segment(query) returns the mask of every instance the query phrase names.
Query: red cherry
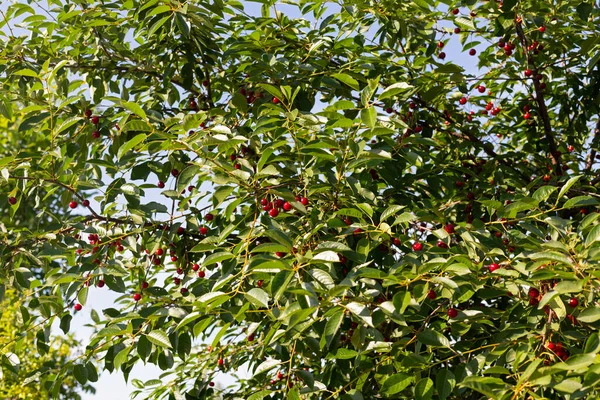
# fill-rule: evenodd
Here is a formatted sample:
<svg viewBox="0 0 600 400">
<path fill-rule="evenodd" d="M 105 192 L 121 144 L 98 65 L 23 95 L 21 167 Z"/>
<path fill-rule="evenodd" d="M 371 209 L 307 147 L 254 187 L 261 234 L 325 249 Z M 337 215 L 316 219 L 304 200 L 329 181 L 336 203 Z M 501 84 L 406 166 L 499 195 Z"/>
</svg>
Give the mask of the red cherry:
<svg viewBox="0 0 600 400">
<path fill-rule="evenodd" d="M 288 202 L 285 202 L 283 205 L 283 209 L 286 211 L 290 211 L 292 209 L 292 205 Z"/>
<path fill-rule="evenodd" d="M 481 85 L 477 87 L 477 89 L 480 93 L 484 93 L 486 89 L 485 86 Z"/>
<path fill-rule="evenodd" d="M 77 311 L 81 311 L 82 309 L 82 305 L 78 303 L 74 305 L 74 309 Z"/>
<path fill-rule="evenodd" d="M 136 301 L 136 302 L 140 300 L 141 300 L 142 297 L 141 294 L 137 293 L 136 292 L 133 296 L 134 301 Z"/>
<path fill-rule="evenodd" d="M 208 232 L 208 228 L 206 227 L 201 227 L 199 230 L 200 234 L 202 235 L 206 235 Z"/>
<path fill-rule="evenodd" d="M 94 130 L 92 133 L 92 138 L 97 139 L 101 137 L 101 133 L 97 130 Z"/>
<path fill-rule="evenodd" d="M 99 122 L 99 117 L 97 116 L 92 116 L 91 119 L 92 124 L 97 125 Z"/>
<path fill-rule="evenodd" d="M 432 289 L 428 291 L 427 296 L 430 300 L 433 300 L 437 298 L 437 293 Z"/>
<path fill-rule="evenodd" d="M 546 348 L 551 351 L 555 351 L 557 347 L 555 343 L 551 342 L 549 342 L 546 344 Z"/>
<path fill-rule="evenodd" d="M 474 56 L 476 54 L 476 50 L 474 49 L 470 49 L 469 54 L 470 56 Z"/>
<path fill-rule="evenodd" d="M 573 307 L 577 307 L 579 303 L 577 298 L 574 297 L 570 299 L 568 303 L 569 305 L 569 306 Z"/>
<path fill-rule="evenodd" d="M 279 215 L 279 211 L 275 208 L 274 208 L 269 211 L 269 215 L 273 218 L 277 217 Z"/>
<path fill-rule="evenodd" d="M 241 170 L 241 165 L 236 163 L 234 166 L 234 168 L 239 170 L 240 168 Z"/>
<path fill-rule="evenodd" d="M 446 249 L 448 248 L 448 244 L 441 240 L 440 240 L 436 243 L 437 247 L 441 248 Z"/>
<path fill-rule="evenodd" d="M 260 288 L 263 286 L 263 280 L 258 280 L 257 283 L 257 287 Z"/>
<path fill-rule="evenodd" d="M 457 310 L 454 308 L 450 308 L 449 310 L 448 308 L 447 314 L 449 318 L 454 318 L 458 316 L 458 310 Z"/>
<path fill-rule="evenodd" d="M 85 118 L 90 118 L 92 115 L 92 111 L 90 109 L 86 109 L 88 110 L 85 110 L 84 114 Z"/>
<path fill-rule="evenodd" d="M 198 273 L 198 277 L 200 278 L 204 278 L 206 274 L 205 275 L 205 271 L 201 270 L 203 271 L 199 271 Z"/>
<path fill-rule="evenodd" d="M 400 246 L 401 244 L 401 242 L 399 238 L 394 238 L 393 240 L 393 244 L 396 246 Z"/>
<path fill-rule="evenodd" d="M 489 265 L 489 270 L 490 272 L 494 272 L 496 270 L 500 268 L 500 265 L 496 263 L 493 263 Z"/>
<path fill-rule="evenodd" d="M 253 334 L 250 334 L 248 337 L 248 341 L 254 341 L 255 338 Z"/>
<path fill-rule="evenodd" d="M 149 283 L 147 281 L 143 281 L 141 285 L 142 289 L 147 289 L 149 287 Z"/>
<path fill-rule="evenodd" d="M 546 27 L 544 26 L 540 26 L 538 30 L 539 30 L 540 33 L 544 33 L 546 29 Z"/>
<path fill-rule="evenodd" d="M 459 9 L 457 8 L 455 9 L 453 9 L 452 12 L 455 16 L 456 15 L 459 13 Z"/>
<path fill-rule="evenodd" d="M 85 207 L 89 207 L 90 203 L 89 200 L 83 200 L 82 205 Z"/>
<path fill-rule="evenodd" d="M 526 77 L 530 77 L 531 76 L 533 72 L 529 69 L 526 69 L 524 72 L 524 73 Z"/>
<path fill-rule="evenodd" d="M 284 374 L 280 371 L 278 371 L 277 375 L 277 379 L 281 380 L 282 379 L 284 378 Z"/>
<path fill-rule="evenodd" d="M 418 252 L 422 251 L 423 247 L 423 245 L 421 243 L 417 242 L 412 245 L 413 252 L 414 251 Z"/>
<path fill-rule="evenodd" d="M 572 153 L 574 150 L 575 149 L 573 145 L 569 145 L 567 149 L 569 153 Z"/>
<path fill-rule="evenodd" d="M 184 228 L 180 226 L 179 228 L 178 226 L 177 233 L 179 235 L 183 235 L 185 232 L 185 228 Z"/>
<path fill-rule="evenodd" d="M 221 358 L 219 358 L 218 361 L 218 366 L 223 366 L 224 364 L 224 360 Z"/>
<path fill-rule="evenodd" d="M 438 56 L 439 58 L 443 60 L 444 59 L 446 58 L 446 53 L 444 52 L 440 52 Z"/>
<path fill-rule="evenodd" d="M 14 205 L 18 202 L 17 201 L 16 197 L 12 197 L 12 196 L 8 198 L 8 200 L 9 204 Z"/>
<path fill-rule="evenodd" d="M 180 293 L 183 295 L 187 295 L 189 290 L 186 288 L 184 287 L 180 289 Z"/>
<path fill-rule="evenodd" d="M 162 248 L 158 248 L 155 253 L 158 256 L 162 256 L 164 254 L 164 250 Z"/>
<path fill-rule="evenodd" d="M 454 27 L 454 32 L 455 34 L 459 34 L 461 32 L 461 28 L 457 27 L 455 29 Z"/>
<path fill-rule="evenodd" d="M 69 207 L 72 209 L 75 209 L 77 207 L 78 203 L 76 201 L 72 201 L 69 203 Z"/>
<path fill-rule="evenodd" d="M 181 279 L 176 277 L 174 279 L 173 277 L 173 282 L 176 286 L 180 285 L 181 281 Z"/>
<path fill-rule="evenodd" d="M 200 266 L 198 265 L 200 264 L 194 263 L 192 267 L 192 269 L 194 272 L 198 271 Z"/>
<path fill-rule="evenodd" d="M 286 253 L 284 252 L 275 252 L 275 255 L 280 258 L 285 257 Z"/>
<path fill-rule="evenodd" d="M 272 104 L 277 104 L 281 101 L 276 97 L 274 97 L 272 101 L 274 103 Z"/>
<path fill-rule="evenodd" d="M 389 114 L 393 113 L 394 111 L 394 109 L 390 107 L 387 107 L 385 111 Z"/>
<path fill-rule="evenodd" d="M 176 169 L 172 169 L 171 174 L 173 175 L 171 176 L 177 177 L 179 175 L 179 171 Z"/>
<path fill-rule="evenodd" d="M 528 112 L 526 112 L 523 116 L 523 117 L 525 120 L 529 120 L 531 117 L 530 113 Z"/>
<path fill-rule="evenodd" d="M 165 187 L 165 183 L 163 181 L 159 181 L 157 185 L 157 187 L 162 189 L 163 188 Z"/>
<path fill-rule="evenodd" d="M 531 298 L 535 298 L 539 297 L 540 293 L 538 289 L 536 288 L 530 288 L 528 292 L 528 296 Z"/>
<path fill-rule="evenodd" d="M 439 41 L 437 45 L 437 47 L 441 49 L 442 48 L 444 47 L 444 42 L 440 41 Z"/>
<path fill-rule="evenodd" d="M 212 214 L 206 214 L 205 216 L 205 220 L 210 222 L 211 221 L 214 219 L 214 215 Z"/>
<path fill-rule="evenodd" d="M 467 99 L 466 97 L 462 97 L 459 101 L 460 104 L 463 105 L 467 103 Z"/>
<path fill-rule="evenodd" d="M 302 205 L 307 206 L 309 204 L 309 200 L 305 197 L 302 197 L 300 200 L 301 204 L 304 204 Z"/>
<path fill-rule="evenodd" d="M 105 281 L 103 280 L 99 280 L 97 283 L 97 287 L 101 288 L 105 286 Z"/>
<path fill-rule="evenodd" d="M 450 224 L 445 225 L 444 230 L 449 234 L 453 234 L 455 231 L 455 226 L 453 224 L 449 223 Z"/>
</svg>

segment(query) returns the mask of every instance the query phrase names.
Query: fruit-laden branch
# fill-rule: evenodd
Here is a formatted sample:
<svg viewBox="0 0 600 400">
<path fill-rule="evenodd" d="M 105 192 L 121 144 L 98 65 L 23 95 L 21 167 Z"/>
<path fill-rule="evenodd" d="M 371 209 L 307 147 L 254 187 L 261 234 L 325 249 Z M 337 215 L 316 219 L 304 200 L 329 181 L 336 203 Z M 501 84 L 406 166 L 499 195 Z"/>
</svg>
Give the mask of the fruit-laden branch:
<svg viewBox="0 0 600 400">
<path fill-rule="evenodd" d="M 537 74 L 534 73 L 533 78 L 534 89 L 535 91 L 539 114 L 542 120 L 544 129 L 545 137 L 549 147 L 551 160 L 554 167 L 555 173 L 558 176 L 562 174 L 561 159 L 551 125 L 547 107 L 544 99 L 543 94 Z M 528 46 L 527 39 L 524 33 L 520 22 L 521 18 L 517 16 L 515 23 L 516 31 L 525 53 L 528 64 L 533 67 L 534 72 L 538 71 L 537 67 L 531 53 L 527 50 Z"/>
</svg>

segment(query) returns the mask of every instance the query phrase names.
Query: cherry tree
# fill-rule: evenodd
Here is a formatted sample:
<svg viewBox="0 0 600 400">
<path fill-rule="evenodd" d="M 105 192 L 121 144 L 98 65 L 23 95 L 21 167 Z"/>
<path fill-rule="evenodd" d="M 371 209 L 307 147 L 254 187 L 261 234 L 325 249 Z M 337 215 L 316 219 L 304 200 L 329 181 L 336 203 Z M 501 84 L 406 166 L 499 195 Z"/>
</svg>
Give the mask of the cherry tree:
<svg viewBox="0 0 600 400">
<path fill-rule="evenodd" d="M 97 329 L 82 355 L 51 371 L 56 397 L 64 379 L 74 376 L 83 385 L 98 371 L 120 371 L 127 378 L 135 364 L 152 363 L 166 371 L 161 380 L 133 381 L 138 398 L 354 399 L 373 398 L 446 399 L 594 398 L 599 395 L 600 310 L 598 306 L 600 239 L 597 151 L 600 134 L 598 5 L 591 1 L 372 1 L 276 0 L 106 1 L 49 0 L 45 3 L 17 1 L 1 9 L 0 113 L 6 122 L 2 130 L 7 145 L 0 161 L 3 191 L 0 205 L 7 216 L 1 231 L 2 284 L 26 296 L 22 332 L 40 332 L 56 322 L 67 332 L 74 311 L 85 312 L 91 285 L 118 296 L 113 307 L 91 314 Z M 213 377 L 221 372 L 238 377 L 231 389 L 216 388 Z M 28 225 L 19 215 L 36 215 Z"/>
</svg>

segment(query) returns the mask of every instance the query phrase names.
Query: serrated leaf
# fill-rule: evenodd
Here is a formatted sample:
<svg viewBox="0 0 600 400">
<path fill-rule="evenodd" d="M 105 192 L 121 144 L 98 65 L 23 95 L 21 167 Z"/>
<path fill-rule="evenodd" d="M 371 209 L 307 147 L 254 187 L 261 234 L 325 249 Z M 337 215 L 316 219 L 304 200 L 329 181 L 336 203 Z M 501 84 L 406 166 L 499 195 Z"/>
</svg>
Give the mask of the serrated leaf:
<svg viewBox="0 0 600 400">
<path fill-rule="evenodd" d="M 334 73 L 336 74 L 332 74 L 332 76 L 341 82 L 344 83 L 349 86 L 353 89 L 358 91 L 360 88 L 358 81 L 349 75 L 348 74 L 340 73 Z"/>
<path fill-rule="evenodd" d="M 557 205 L 560 200 L 567 191 L 581 178 L 581 174 L 577 176 L 571 177 L 560 190 L 558 195 L 557 198 L 555 205 Z"/>
<path fill-rule="evenodd" d="M 154 344 L 161 347 L 171 348 L 172 347 L 167 335 L 164 331 L 160 330 L 154 330 L 149 333 L 146 336 L 149 341 Z"/>
<path fill-rule="evenodd" d="M 600 224 L 598 224 L 593 227 L 587 235 L 585 241 L 584 246 L 587 247 L 599 240 L 600 240 Z"/>
<path fill-rule="evenodd" d="M 269 359 L 271 360 L 266 360 L 264 361 L 259 365 L 258 366 L 254 372 L 253 376 L 255 377 L 260 374 L 270 370 L 281 364 L 281 361 L 274 359 Z"/>
<path fill-rule="evenodd" d="M 329 349 L 331 343 L 338 331 L 340 327 L 343 320 L 344 314 L 344 310 L 339 307 L 334 307 L 331 311 L 327 319 L 323 335 L 321 338 L 320 347 L 325 350 Z"/>
<path fill-rule="evenodd" d="M 324 287 L 327 289 L 332 289 L 335 285 L 335 284 L 332 278 L 329 273 L 320 269 L 314 269 L 309 272 L 312 277 Z"/>
<path fill-rule="evenodd" d="M 377 116 L 377 112 L 374 106 L 369 106 L 368 108 L 362 109 L 360 115 L 361 115 L 361 119 L 363 123 L 364 124 L 371 129 L 375 127 Z"/>
<path fill-rule="evenodd" d="M 415 400 L 428 400 L 432 399 L 434 391 L 434 386 L 433 381 L 429 378 L 423 378 L 416 384 L 415 389 Z"/>
<path fill-rule="evenodd" d="M 399 211 L 406 207 L 405 206 L 397 205 L 391 205 L 382 213 L 380 218 L 380 222 L 384 222 L 386 220 L 391 216 L 396 214 Z"/>
<path fill-rule="evenodd" d="M 558 188 L 554 186 L 540 186 L 536 191 L 532 196 L 532 197 L 540 202 L 546 201 Z"/>
</svg>

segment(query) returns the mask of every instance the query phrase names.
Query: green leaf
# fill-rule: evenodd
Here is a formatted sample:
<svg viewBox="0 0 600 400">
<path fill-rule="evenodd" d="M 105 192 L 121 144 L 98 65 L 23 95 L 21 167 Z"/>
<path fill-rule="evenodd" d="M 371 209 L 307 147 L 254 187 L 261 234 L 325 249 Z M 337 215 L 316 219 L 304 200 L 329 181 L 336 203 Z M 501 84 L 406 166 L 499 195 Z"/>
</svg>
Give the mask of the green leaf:
<svg viewBox="0 0 600 400">
<path fill-rule="evenodd" d="M 124 102 L 123 101 L 122 106 L 134 114 L 141 118 L 145 120 L 147 119 L 146 113 L 144 111 L 137 103 L 131 102 Z"/>
<path fill-rule="evenodd" d="M 395 215 L 398 211 L 402 210 L 406 206 L 395 205 L 391 205 L 382 213 L 380 218 L 380 222 L 384 222 L 386 220 L 391 216 Z"/>
<path fill-rule="evenodd" d="M 414 380 L 414 376 L 403 374 L 395 374 L 386 379 L 382 385 L 381 390 L 384 394 L 388 396 L 396 394 L 400 392 L 409 386 Z"/>
<path fill-rule="evenodd" d="M 466 387 L 476 391 L 494 400 L 499 399 L 499 392 L 506 389 L 506 385 L 501 379 L 497 378 L 488 377 L 472 376 L 468 376 L 460 382 L 459 386 Z"/>
<path fill-rule="evenodd" d="M 83 306 L 85 306 L 87 300 L 88 294 L 88 288 L 87 286 L 83 286 L 79 292 L 77 296 L 78 302 Z"/>
<path fill-rule="evenodd" d="M 560 294 L 569 293 L 580 293 L 583 289 L 583 281 L 579 280 L 580 281 L 562 281 L 557 284 L 554 288 L 554 292 L 555 291 Z"/>
<path fill-rule="evenodd" d="M 376 107 L 370 106 L 369 107 L 361 110 L 361 119 L 363 123 L 371 129 L 375 127 L 377 116 L 377 112 L 375 108 Z"/>
<path fill-rule="evenodd" d="M 342 348 L 338 348 L 335 353 L 331 353 L 327 354 L 326 359 L 350 359 L 355 358 L 358 354 L 358 352 L 354 350 L 350 349 Z"/>
<path fill-rule="evenodd" d="M 540 202 L 544 202 L 545 201 L 549 198 L 551 194 L 555 192 L 558 188 L 554 186 L 540 186 L 536 191 L 532 196 L 532 197 Z"/>
<path fill-rule="evenodd" d="M 160 330 L 154 330 L 152 331 L 146 335 L 148 340 L 152 343 L 156 345 L 161 347 L 170 348 L 172 347 L 167 335 L 164 331 Z"/>
<path fill-rule="evenodd" d="M 254 372 L 253 376 L 257 377 L 256 376 L 267 371 L 268 371 L 281 364 L 281 361 L 274 359 L 269 359 L 271 360 L 266 360 L 261 363 L 261 364 L 257 366 L 256 370 Z"/>
<path fill-rule="evenodd" d="M 87 369 L 84 365 L 80 364 L 76 364 L 73 368 L 73 374 L 75 378 L 81 385 L 85 385 L 87 383 L 88 379 L 88 373 Z"/>
<path fill-rule="evenodd" d="M 600 320 L 600 308 L 595 307 L 593 308 L 587 308 L 580 312 L 578 316 L 577 315 L 577 320 L 584 323 L 592 323 L 597 321 Z"/>
<path fill-rule="evenodd" d="M 259 288 L 253 288 L 245 294 L 246 299 L 247 299 L 255 306 L 259 308 L 267 308 L 269 301 L 269 295 L 263 290 Z"/>
<path fill-rule="evenodd" d="M 332 341 L 336 335 L 340 327 L 343 320 L 344 314 L 344 310 L 340 307 L 335 307 L 329 312 L 323 335 L 321 337 L 320 345 L 321 349 L 327 350 L 330 346 Z"/>
<path fill-rule="evenodd" d="M 231 259 L 236 257 L 234 255 L 228 252 L 217 252 L 207 256 L 203 263 L 204 266 L 208 266 L 216 263 Z"/>
<path fill-rule="evenodd" d="M 450 347 L 450 343 L 448 339 L 442 334 L 436 331 L 430 329 L 426 329 L 421 332 L 417 332 L 417 339 L 424 344 L 429 346 L 440 347 Z"/>
<path fill-rule="evenodd" d="M 341 82 L 346 84 L 352 88 L 353 89 L 358 91 L 360 88 L 358 81 L 357 81 L 349 75 L 348 74 L 340 73 L 334 73 L 336 74 L 332 74 L 332 76 Z"/>
<path fill-rule="evenodd" d="M 123 156 L 124 155 L 132 149 L 141 143 L 147 138 L 147 134 L 138 134 L 120 147 L 117 153 L 117 159 L 120 160 Z"/>
<path fill-rule="evenodd" d="M 446 369 L 440 369 L 436 375 L 436 388 L 440 400 L 444 400 L 448 398 L 451 394 L 456 384 L 456 380 L 454 374 L 450 370 Z"/>
<path fill-rule="evenodd" d="M 434 386 L 433 381 L 429 378 L 423 378 L 416 383 L 415 390 L 415 400 L 428 400 L 432 399 L 434 391 Z"/>
<path fill-rule="evenodd" d="M 556 201 L 555 206 L 559 204 L 558 203 L 565 193 L 581 178 L 581 175 L 577 175 L 579 176 L 574 176 L 570 178 L 560 190 Z"/>
<path fill-rule="evenodd" d="M 369 309 L 363 304 L 355 302 L 351 302 L 346 305 L 346 308 L 352 312 L 355 315 L 365 322 L 369 327 L 374 327 L 371 314 Z"/>
<path fill-rule="evenodd" d="M 600 240 L 600 224 L 598 224 L 593 227 L 590 231 L 586 237 L 584 245 L 586 247 L 588 247 L 597 241 Z"/>
<path fill-rule="evenodd" d="M 408 93 L 414 87 L 404 82 L 397 82 L 387 87 L 379 96 L 379 100 L 383 100 L 388 98 L 393 97 L 401 93 L 407 94 L 406 96 L 400 96 L 404 99 L 408 98 Z"/>
</svg>

